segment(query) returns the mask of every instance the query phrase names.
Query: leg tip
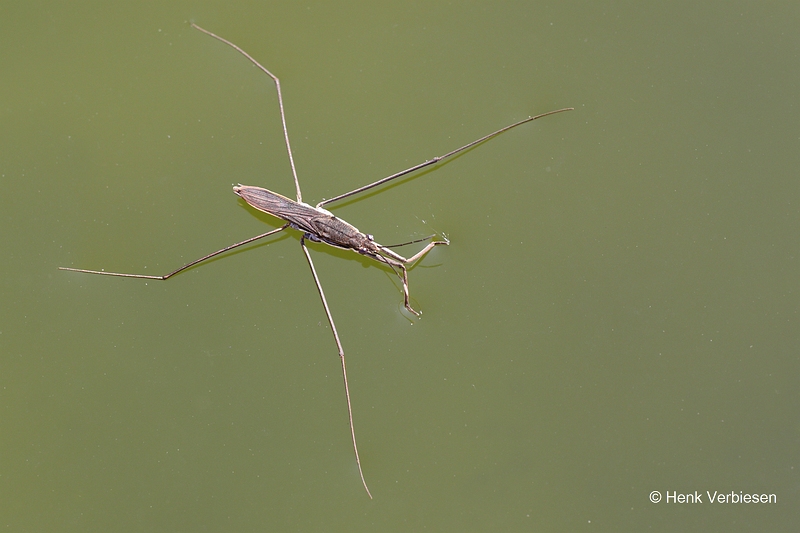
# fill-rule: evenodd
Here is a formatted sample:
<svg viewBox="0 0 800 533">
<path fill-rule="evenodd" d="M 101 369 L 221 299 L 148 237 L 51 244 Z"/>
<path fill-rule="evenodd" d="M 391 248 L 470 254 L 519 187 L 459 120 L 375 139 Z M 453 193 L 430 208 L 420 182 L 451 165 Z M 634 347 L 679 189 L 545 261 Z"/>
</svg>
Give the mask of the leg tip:
<svg viewBox="0 0 800 533">
<path fill-rule="evenodd" d="M 419 312 L 414 309 L 408 304 L 406 304 L 405 307 L 406 309 L 417 317 L 420 317 L 421 313 L 421 311 L 419 311 Z"/>
</svg>

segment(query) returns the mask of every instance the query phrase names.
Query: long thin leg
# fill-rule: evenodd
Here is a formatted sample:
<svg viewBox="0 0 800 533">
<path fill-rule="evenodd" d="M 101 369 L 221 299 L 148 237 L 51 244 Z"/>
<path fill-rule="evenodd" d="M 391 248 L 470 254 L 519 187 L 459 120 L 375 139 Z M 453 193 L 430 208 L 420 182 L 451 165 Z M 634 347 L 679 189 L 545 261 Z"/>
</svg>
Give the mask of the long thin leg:
<svg viewBox="0 0 800 533">
<path fill-rule="evenodd" d="M 562 108 L 530 117 L 500 129 L 441 156 L 439 156 L 392 175 L 376 181 L 348 192 L 323 201 L 317 204 L 317 207 L 343 199 L 365 191 L 415 171 L 437 163 L 443 160 L 467 149 L 490 139 L 504 132 L 523 124 L 546 116 L 565 111 L 573 110 L 575 108 Z"/>
<path fill-rule="evenodd" d="M 285 142 L 295 183 L 296 187 L 296 194 L 298 203 L 302 201 L 302 196 L 300 188 L 288 134 L 281 89 L 279 79 L 240 47 L 221 37 L 192 23 L 191 26 L 200 31 L 228 45 L 243 55 L 264 72 L 274 81 L 276 87 Z"/>
<path fill-rule="evenodd" d="M 121 273 L 80 269 L 65 267 L 59 267 L 60 270 L 121 277 L 161 280 L 166 280 L 174 275 L 200 263 L 211 258 L 243 245 L 245 245 L 260 239 L 279 232 L 287 228 L 290 224 L 286 224 L 281 227 L 262 234 L 231 245 L 195 260 L 165 275 L 159 276 Z"/>
<path fill-rule="evenodd" d="M 347 377 L 344 351 L 341 343 L 319 279 L 309 252 L 305 244 L 305 235 L 301 239 L 301 245 L 307 259 L 309 265 L 316 285 L 337 346 L 338 351 L 341 362 L 345 389 L 352 442 L 358 468 L 362 483 L 370 499 L 373 499 L 367 485 L 363 473 L 358 452 L 354 427 L 349 389 Z"/>
</svg>

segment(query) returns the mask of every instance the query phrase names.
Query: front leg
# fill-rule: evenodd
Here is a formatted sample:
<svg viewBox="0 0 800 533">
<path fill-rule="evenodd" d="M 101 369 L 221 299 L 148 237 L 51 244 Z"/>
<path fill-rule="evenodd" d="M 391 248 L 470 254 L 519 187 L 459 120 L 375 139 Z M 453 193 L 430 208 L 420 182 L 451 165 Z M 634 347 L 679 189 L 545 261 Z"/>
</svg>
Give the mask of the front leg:
<svg viewBox="0 0 800 533">
<path fill-rule="evenodd" d="M 386 247 L 378 245 L 381 253 L 386 255 L 377 255 L 377 259 L 389 265 L 400 278 L 403 284 L 404 298 L 404 307 L 417 317 L 419 317 L 421 313 L 412 308 L 410 304 L 409 297 L 408 274 L 407 269 L 411 267 L 434 247 L 438 245 L 449 245 L 449 240 L 443 235 L 443 241 L 433 241 L 427 245 L 419 252 L 410 258 L 406 258 Z"/>
<path fill-rule="evenodd" d="M 382 253 L 410 268 L 433 248 L 438 245 L 448 245 L 451 243 L 444 234 L 442 241 L 433 241 L 427 245 L 419 252 L 410 258 L 406 258 L 386 247 L 381 245 L 377 245 Z"/>
<path fill-rule="evenodd" d="M 416 316 L 419 317 L 421 313 L 412 308 L 409 301 L 409 297 L 408 276 L 407 269 L 404 263 L 390 258 L 379 256 L 385 264 L 388 264 L 401 280 L 403 285 L 404 299 L 404 305 L 407 310 Z M 402 275 L 398 270 L 399 268 L 402 273 Z"/>
</svg>

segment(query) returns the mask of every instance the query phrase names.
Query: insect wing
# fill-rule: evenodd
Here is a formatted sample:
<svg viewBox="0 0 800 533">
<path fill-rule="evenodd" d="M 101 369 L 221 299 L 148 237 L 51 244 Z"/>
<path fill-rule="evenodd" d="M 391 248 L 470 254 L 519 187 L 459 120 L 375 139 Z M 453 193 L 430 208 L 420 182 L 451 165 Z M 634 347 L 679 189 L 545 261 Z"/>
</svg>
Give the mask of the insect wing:
<svg viewBox="0 0 800 533">
<path fill-rule="evenodd" d="M 233 188 L 234 192 L 246 201 L 249 205 L 258 210 L 287 221 L 303 231 L 314 231 L 308 224 L 308 220 L 319 216 L 321 212 L 306 204 L 299 203 L 286 197 L 263 188 L 250 186 L 239 185 Z"/>
</svg>

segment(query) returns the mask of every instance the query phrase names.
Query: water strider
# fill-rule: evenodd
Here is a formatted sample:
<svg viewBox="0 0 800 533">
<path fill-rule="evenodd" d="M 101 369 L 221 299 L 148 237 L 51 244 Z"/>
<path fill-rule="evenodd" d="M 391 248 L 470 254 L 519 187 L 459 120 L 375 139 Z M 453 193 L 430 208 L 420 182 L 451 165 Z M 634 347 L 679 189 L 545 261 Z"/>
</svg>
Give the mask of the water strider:
<svg viewBox="0 0 800 533">
<path fill-rule="evenodd" d="M 441 240 L 432 240 L 419 252 L 407 258 L 376 242 L 372 235 L 363 233 L 354 226 L 337 217 L 327 210 L 323 206 L 363 192 L 415 171 L 432 165 L 524 123 L 549 115 L 574 109 L 563 108 L 527 118 L 507 126 L 443 155 L 429 160 L 369 184 L 320 202 L 313 206 L 303 202 L 289 140 L 279 79 L 238 46 L 223 38 L 192 23 L 194 28 L 230 46 L 243 55 L 272 79 L 276 86 L 285 142 L 296 188 L 296 201 L 260 187 L 241 185 L 234 186 L 232 190 L 254 208 L 285 221 L 281 227 L 231 245 L 195 260 L 167 274 L 160 276 L 121 273 L 61 267 L 60 270 L 121 277 L 165 280 L 199 263 L 228 251 L 290 228 L 302 232 L 300 243 L 309 265 L 336 343 L 342 367 L 352 442 L 361 481 L 368 495 L 372 498 L 364 477 L 357 448 L 347 376 L 344 351 L 322 287 L 305 241 L 321 242 L 339 248 L 351 250 L 388 266 L 396 273 L 402 282 L 405 308 L 416 316 L 420 314 L 409 304 L 408 274 L 407 270 L 437 245 L 449 245 L 449 240 L 443 235 Z M 418 240 L 393 247 L 422 242 Z"/>
</svg>

